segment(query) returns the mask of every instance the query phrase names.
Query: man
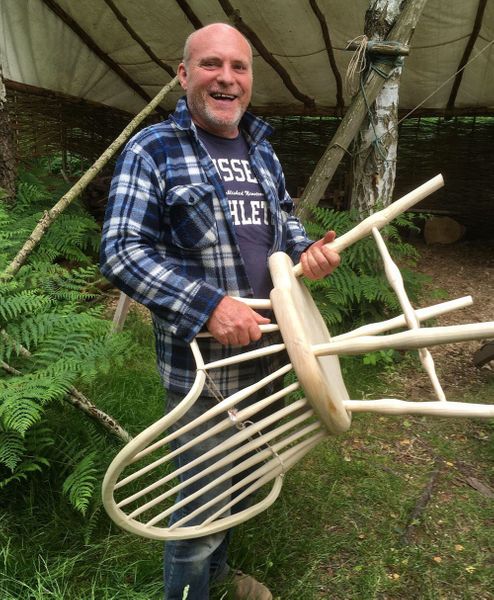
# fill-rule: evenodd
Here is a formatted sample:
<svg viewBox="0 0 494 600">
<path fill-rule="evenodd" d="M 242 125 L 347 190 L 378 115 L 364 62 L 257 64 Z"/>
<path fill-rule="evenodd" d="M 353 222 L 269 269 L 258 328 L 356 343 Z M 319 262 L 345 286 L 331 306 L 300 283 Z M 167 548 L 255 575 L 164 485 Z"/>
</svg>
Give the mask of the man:
<svg viewBox="0 0 494 600">
<path fill-rule="evenodd" d="M 211 332 L 212 338 L 201 341 L 201 349 L 206 362 L 237 353 L 240 347 L 264 343 L 259 326 L 270 322 L 268 315 L 261 315 L 234 297 L 267 298 L 272 286 L 266 261 L 270 253 L 281 250 L 302 264 L 304 276 L 315 279 L 328 275 L 339 263 L 339 256 L 324 245 L 334 239 L 334 232 L 328 232 L 324 238 L 312 244 L 298 220 L 291 215 L 292 203 L 287 193 L 280 164 L 266 138 L 272 128 L 246 111 L 252 94 L 252 52 L 248 42 L 235 28 L 217 22 L 193 33 L 186 41 L 183 61 L 178 68 L 178 77 L 187 97 L 179 100 L 174 114 L 165 122 L 143 129 L 127 145 L 117 165 L 111 188 L 103 234 L 101 264 L 102 273 L 123 291 L 150 309 L 155 331 L 158 367 L 167 391 L 167 410 L 171 410 L 187 394 L 194 380 L 195 366 L 188 344 L 203 328 Z M 202 538 L 167 543 L 165 550 L 165 590 L 167 600 L 208 600 L 210 583 L 228 576 L 226 557 L 229 535 L 223 532 Z M 226 396 L 254 382 L 271 368 L 260 360 L 225 368 L 213 383 L 214 390 L 206 388 L 184 419 L 191 419 L 215 404 L 214 395 Z M 250 576 L 236 574 L 233 579 L 237 599 L 268 600 L 273 597 L 267 588 Z M 195 457 L 191 451 L 181 458 L 186 463 Z M 208 440 L 213 446 L 222 440 Z M 201 446 L 199 455 L 209 448 Z"/>
</svg>

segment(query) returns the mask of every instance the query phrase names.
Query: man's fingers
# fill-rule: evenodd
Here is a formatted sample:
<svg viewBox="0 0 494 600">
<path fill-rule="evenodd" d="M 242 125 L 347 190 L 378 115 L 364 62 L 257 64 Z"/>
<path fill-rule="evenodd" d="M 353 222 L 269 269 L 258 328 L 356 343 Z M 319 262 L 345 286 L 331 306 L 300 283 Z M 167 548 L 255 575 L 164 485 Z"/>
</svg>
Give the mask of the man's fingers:
<svg viewBox="0 0 494 600">
<path fill-rule="evenodd" d="M 340 255 L 336 252 L 325 246 L 321 247 L 321 251 L 325 258 L 325 262 L 333 269 L 339 266 L 341 259 Z"/>
<path fill-rule="evenodd" d="M 332 242 L 335 240 L 336 236 L 336 234 L 334 230 L 329 230 L 325 235 L 322 240 L 323 245 L 324 244 L 327 244 Z"/>
<path fill-rule="evenodd" d="M 326 233 L 324 237 L 313 244 L 302 254 L 300 259 L 302 267 L 303 273 L 308 279 L 319 279 L 328 275 L 340 264 L 340 258 L 338 253 L 326 246 L 334 240 L 336 236 L 335 232 L 331 230 Z"/>
<path fill-rule="evenodd" d="M 268 324 L 272 321 L 270 319 L 265 317 L 258 313 L 254 311 L 252 311 L 255 319 L 258 324 Z"/>
<path fill-rule="evenodd" d="M 252 310 L 249 306 L 239 301 L 227 296 L 221 300 L 207 322 L 206 327 L 216 340 L 225 345 L 245 346 L 252 342 L 260 340 L 262 333 L 258 325 L 270 323 L 269 319 Z"/>
</svg>

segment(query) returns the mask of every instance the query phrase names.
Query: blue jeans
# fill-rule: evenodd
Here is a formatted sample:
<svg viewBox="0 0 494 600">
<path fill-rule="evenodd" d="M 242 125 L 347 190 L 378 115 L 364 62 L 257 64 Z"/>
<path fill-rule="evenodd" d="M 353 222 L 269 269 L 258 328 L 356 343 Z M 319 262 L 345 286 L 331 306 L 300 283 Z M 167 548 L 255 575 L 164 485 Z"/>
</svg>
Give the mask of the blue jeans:
<svg viewBox="0 0 494 600">
<path fill-rule="evenodd" d="M 168 541 L 165 545 L 164 566 L 165 600 L 183 600 L 184 590 L 188 587 L 187 600 L 208 600 L 210 583 L 227 578 L 229 569 L 227 562 L 227 552 L 230 535 L 230 531 L 224 531 L 188 540 Z M 207 439 L 177 456 L 174 463 L 177 468 L 188 463 L 217 446 L 238 431 L 233 426 L 211 438 Z M 169 526 L 209 500 L 214 498 L 231 486 L 232 482 L 227 480 L 175 512 L 171 515 Z M 201 396 L 183 417 L 170 428 L 170 432 L 177 429 L 216 405 L 217 401 L 213 398 Z M 175 503 L 217 478 L 219 474 L 232 468 L 233 464 L 229 463 L 220 470 L 215 471 L 208 476 L 201 478 L 178 493 Z M 172 450 L 185 444 L 225 418 L 225 413 L 201 426 L 193 429 L 170 444 Z M 185 525 L 199 524 L 209 515 L 217 511 L 219 506 L 218 504 L 203 512 Z M 184 398 L 168 391 L 167 411 L 172 409 Z M 182 475 L 185 479 L 206 468 L 211 463 L 205 460 L 195 469 L 191 469 Z M 246 507 L 243 500 L 238 508 L 234 507 L 237 511 Z M 216 455 L 211 462 L 215 462 L 225 455 Z M 228 502 L 228 497 L 223 504 Z"/>
<path fill-rule="evenodd" d="M 188 587 L 187 600 L 208 600 L 210 583 L 221 581 L 228 576 L 227 552 L 231 531 L 223 531 L 199 538 L 166 542 L 164 557 L 164 579 L 166 600 L 183 600 L 184 590 Z M 177 468 L 204 454 L 238 431 L 232 426 L 219 434 L 200 443 L 176 457 Z M 170 516 L 170 525 L 210 499 L 215 498 L 224 490 L 228 489 L 234 482 L 227 480 L 175 512 Z M 173 431 L 187 423 L 217 404 L 214 398 L 201 396 L 183 417 L 169 429 Z M 178 493 L 175 503 L 202 487 L 212 480 L 217 478 L 220 472 L 229 470 L 234 464 L 229 463 L 220 470 L 200 479 Z M 201 426 L 183 435 L 169 445 L 173 449 L 183 445 L 226 417 L 225 413 Z M 216 505 L 205 511 L 184 525 L 191 525 L 200 523 L 209 515 L 217 511 L 220 505 Z M 184 397 L 168 392 L 167 411 L 173 409 Z M 248 506 L 250 498 L 242 500 L 232 508 L 232 512 L 239 512 Z M 196 471 L 192 469 L 184 473 L 185 478 L 191 477 Z M 198 466 L 197 470 L 202 470 L 209 464 L 207 460 Z M 266 416 L 265 411 L 263 415 L 256 415 L 256 421 Z M 216 455 L 212 460 L 216 462 L 223 455 Z M 265 389 L 263 396 L 274 391 Z M 252 398 L 250 404 L 260 398 Z M 229 497 L 223 503 L 228 503 Z M 240 477 L 246 476 L 244 472 Z"/>
</svg>

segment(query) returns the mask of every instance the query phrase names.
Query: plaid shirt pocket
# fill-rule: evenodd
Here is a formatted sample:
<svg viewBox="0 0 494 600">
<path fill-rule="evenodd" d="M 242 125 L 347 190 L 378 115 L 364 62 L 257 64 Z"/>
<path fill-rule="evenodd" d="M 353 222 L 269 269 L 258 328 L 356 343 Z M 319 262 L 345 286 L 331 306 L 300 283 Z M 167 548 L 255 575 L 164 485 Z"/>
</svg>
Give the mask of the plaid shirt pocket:
<svg viewBox="0 0 494 600">
<path fill-rule="evenodd" d="M 214 208 L 215 191 L 213 185 L 206 183 L 201 183 L 176 186 L 170 189 L 165 200 L 168 206 L 171 229 L 172 242 L 182 249 L 203 249 L 216 244 L 218 240 L 218 233 Z"/>
</svg>

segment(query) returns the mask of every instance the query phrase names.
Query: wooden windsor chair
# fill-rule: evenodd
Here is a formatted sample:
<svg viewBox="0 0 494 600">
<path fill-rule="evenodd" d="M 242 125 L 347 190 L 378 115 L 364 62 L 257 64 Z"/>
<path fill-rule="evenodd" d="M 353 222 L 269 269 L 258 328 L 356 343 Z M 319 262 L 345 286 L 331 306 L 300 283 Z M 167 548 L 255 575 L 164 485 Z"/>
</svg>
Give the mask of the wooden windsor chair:
<svg viewBox="0 0 494 600">
<path fill-rule="evenodd" d="M 257 350 L 242 352 L 236 356 L 205 364 L 196 339 L 190 344 L 197 368 L 194 384 L 180 404 L 129 442 L 111 462 L 103 482 L 103 503 L 110 517 L 122 528 L 145 537 L 162 540 L 200 537 L 230 528 L 254 516 L 272 505 L 282 490 L 284 474 L 324 438 L 348 430 L 353 412 L 370 412 L 399 415 L 409 414 L 464 417 L 494 417 L 494 405 L 447 402 L 435 372 L 433 359 L 425 346 L 494 337 L 494 322 L 420 329 L 420 322 L 471 304 L 469 296 L 414 311 L 406 294 L 400 272 L 390 256 L 378 229 L 443 185 L 443 178 L 438 175 L 380 212 L 373 214 L 352 230 L 331 243 L 331 247 L 340 251 L 370 233 L 374 236 L 382 257 L 387 277 L 399 300 L 403 314 L 387 321 L 368 325 L 332 338 L 308 290 L 300 279 L 301 266 L 295 266 L 287 255 L 280 252 L 271 257 L 269 263 L 273 284 L 270 300 L 242 300 L 256 309 L 273 308 L 277 324 L 261 326 L 263 333 L 279 330 L 283 341 Z M 418 348 L 421 361 L 431 380 L 438 400 L 417 402 L 394 399 L 354 400 L 349 398 L 339 365 L 338 355 L 363 353 L 386 348 L 404 349 Z M 220 398 L 217 404 L 196 418 L 170 433 L 168 429 L 191 410 L 207 382 L 208 373 L 234 363 L 268 357 L 284 351 L 288 352 L 289 362 L 254 384 L 226 398 Z M 222 440 L 180 467 L 173 464 L 186 452 L 222 434 Z M 284 381 L 286 375 L 293 372 L 298 380 L 263 396 L 269 384 Z M 176 448 L 175 439 L 188 434 L 189 441 Z M 404 327 L 408 330 L 387 335 L 383 332 Z M 245 509 L 242 504 L 247 498 L 255 498 Z M 269 415 L 256 420 L 256 415 L 267 410 Z M 182 498 L 175 504 L 175 496 L 180 493 Z"/>
</svg>

